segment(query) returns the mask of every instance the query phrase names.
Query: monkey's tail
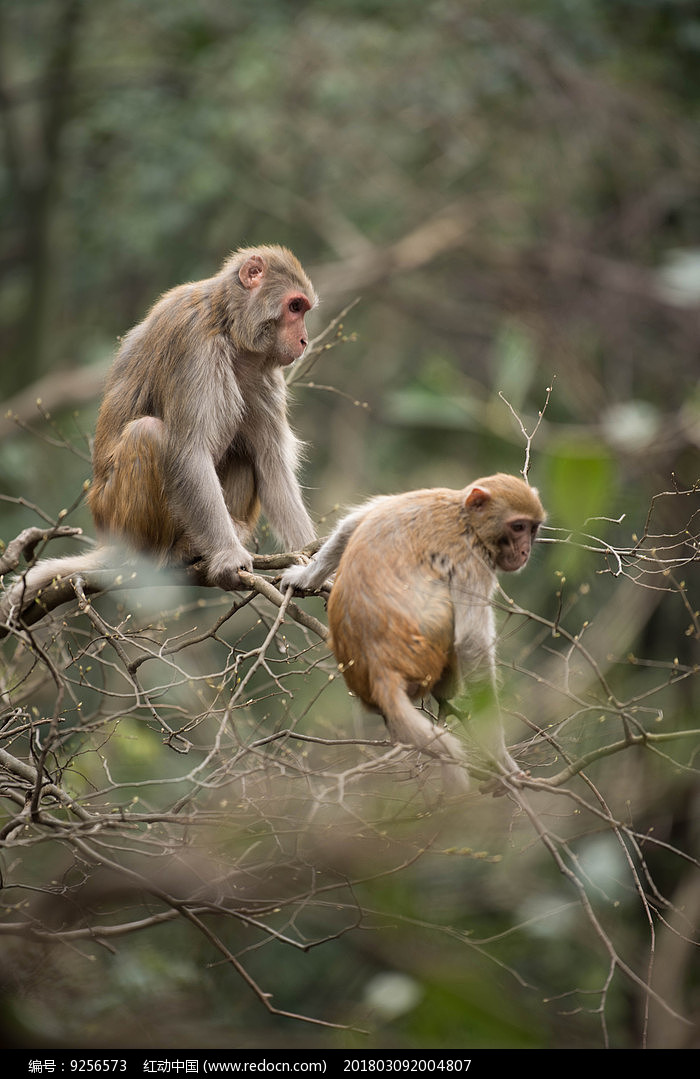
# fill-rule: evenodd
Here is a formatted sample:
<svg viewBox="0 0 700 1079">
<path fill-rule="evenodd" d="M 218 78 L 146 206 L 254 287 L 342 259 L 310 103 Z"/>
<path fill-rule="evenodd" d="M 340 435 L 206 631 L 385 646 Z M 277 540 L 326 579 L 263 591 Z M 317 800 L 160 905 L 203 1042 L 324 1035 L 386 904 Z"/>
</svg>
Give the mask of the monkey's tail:
<svg viewBox="0 0 700 1079">
<path fill-rule="evenodd" d="M 413 705 L 402 684 L 381 679 L 373 684 L 373 693 L 376 703 L 385 719 L 391 740 L 395 743 L 412 746 L 440 760 L 445 786 L 452 794 L 463 794 L 469 790 L 469 778 L 464 751 L 458 739 L 445 729 L 436 725 Z"/>
<path fill-rule="evenodd" d="M 28 625 L 38 621 L 50 606 L 41 604 L 41 597 L 45 595 L 48 601 L 50 591 L 58 591 L 74 576 L 105 568 L 111 564 L 115 556 L 114 548 L 99 547 L 83 555 L 41 560 L 13 580 L 0 600 L 0 635 L 4 635 L 1 629 L 20 624 L 20 620 Z"/>
</svg>

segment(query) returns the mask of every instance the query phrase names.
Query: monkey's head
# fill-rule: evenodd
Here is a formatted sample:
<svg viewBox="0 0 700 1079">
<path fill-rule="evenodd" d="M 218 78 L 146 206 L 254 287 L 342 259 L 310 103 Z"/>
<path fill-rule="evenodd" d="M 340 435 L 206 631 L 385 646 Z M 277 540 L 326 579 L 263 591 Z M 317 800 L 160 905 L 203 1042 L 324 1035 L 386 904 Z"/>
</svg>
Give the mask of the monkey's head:
<svg viewBox="0 0 700 1079">
<path fill-rule="evenodd" d="M 519 477 L 499 473 L 493 476 L 477 480 L 466 489 L 464 503 L 470 525 L 477 539 L 486 552 L 494 568 L 506 572 L 516 572 L 527 564 L 539 527 L 545 519 L 546 515 L 536 489 L 531 487 Z"/>
<path fill-rule="evenodd" d="M 304 316 L 318 303 L 314 288 L 295 256 L 284 247 L 265 246 L 254 249 L 241 249 L 232 256 L 227 265 L 234 272 L 237 285 L 244 291 L 236 293 L 236 305 L 234 333 L 240 346 L 251 352 L 263 355 L 275 363 L 284 366 L 293 362 L 302 355 L 309 342 Z"/>
</svg>

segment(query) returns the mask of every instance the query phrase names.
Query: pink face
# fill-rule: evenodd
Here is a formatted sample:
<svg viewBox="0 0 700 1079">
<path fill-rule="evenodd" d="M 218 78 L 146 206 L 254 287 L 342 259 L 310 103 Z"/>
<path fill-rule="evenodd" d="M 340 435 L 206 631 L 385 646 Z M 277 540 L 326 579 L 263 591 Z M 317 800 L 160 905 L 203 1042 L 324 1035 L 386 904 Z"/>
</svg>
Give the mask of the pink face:
<svg viewBox="0 0 700 1079">
<path fill-rule="evenodd" d="M 499 544 L 500 548 L 497 559 L 497 564 L 500 569 L 506 572 L 515 572 L 523 567 L 527 562 L 529 558 L 533 541 L 536 537 L 540 522 L 527 517 L 510 519 L 505 523 L 504 532 Z"/>
<path fill-rule="evenodd" d="M 308 337 L 305 325 L 305 315 L 311 308 L 311 304 L 305 294 L 300 291 L 289 292 L 283 300 L 281 314 L 278 322 L 277 337 L 277 352 L 283 363 L 288 364 L 301 357 L 308 344 Z"/>
</svg>

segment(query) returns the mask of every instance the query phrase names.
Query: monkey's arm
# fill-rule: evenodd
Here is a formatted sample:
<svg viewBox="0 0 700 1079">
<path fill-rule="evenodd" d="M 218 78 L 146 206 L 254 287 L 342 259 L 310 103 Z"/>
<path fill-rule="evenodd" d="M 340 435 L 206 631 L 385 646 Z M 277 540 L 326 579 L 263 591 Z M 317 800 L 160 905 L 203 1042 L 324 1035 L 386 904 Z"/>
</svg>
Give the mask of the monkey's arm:
<svg viewBox="0 0 700 1079">
<path fill-rule="evenodd" d="M 288 549 L 297 550 L 316 539 L 316 530 L 304 504 L 297 474 L 299 463 L 299 441 L 292 433 L 285 410 L 284 394 L 280 393 L 275 402 L 276 408 L 269 413 L 261 415 L 255 438 L 255 462 L 258 493 L 265 515 L 279 539 Z"/>
<path fill-rule="evenodd" d="M 258 492 L 261 504 L 270 525 L 287 549 L 298 550 L 316 539 L 316 530 L 303 501 L 299 484 L 295 473 L 296 457 L 296 440 L 286 424 L 279 432 L 279 440 L 272 444 L 270 439 L 256 459 Z"/>
<path fill-rule="evenodd" d="M 240 387 L 232 367 L 230 354 L 225 340 L 214 337 L 207 340 L 198 351 L 184 357 L 177 374 L 177 391 L 168 395 L 167 389 L 160 392 L 166 445 L 164 454 L 165 496 L 179 525 L 183 551 L 204 558 L 211 583 L 227 588 L 237 586 L 239 569 L 251 570 L 252 559 L 229 513 L 215 465 L 225 453 L 241 423 L 245 407 Z"/>
<path fill-rule="evenodd" d="M 434 690 L 441 718 L 453 713 L 462 722 L 490 765 L 500 772 L 520 772 L 520 768 L 508 752 L 506 744 L 497 686 L 495 660 L 495 626 L 490 593 L 479 596 L 473 580 L 458 576 L 452 583 L 451 592 L 454 614 L 454 661 Z"/>
<path fill-rule="evenodd" d="M 343 519 L 334 531 L 326 540 L 312 561 L 307 565 L 289 567 L 282 576 L 280 588 L 283 590 L 288 587 L 306 591 L 313 591 L 320 588 L 331 574 L 336 570 L 350 538 L 367 511 L 367 506 L 358 509 Z"/>
<path fill-rule="evenodd" d="M 235 587 L 238 582 L 238 570 L 251 571 L 252 557 L 243 545 L 226 506 L 222 489 L 216 471 L 211 453 L 206 446 L 192 440 L 184 452 L 172 452 L 169 456 L 170 485 L 174 512 L 182 527 L 192 554 L 201 556 L 205 561 L 209 579 L 224 588 Z"/>
</svg>

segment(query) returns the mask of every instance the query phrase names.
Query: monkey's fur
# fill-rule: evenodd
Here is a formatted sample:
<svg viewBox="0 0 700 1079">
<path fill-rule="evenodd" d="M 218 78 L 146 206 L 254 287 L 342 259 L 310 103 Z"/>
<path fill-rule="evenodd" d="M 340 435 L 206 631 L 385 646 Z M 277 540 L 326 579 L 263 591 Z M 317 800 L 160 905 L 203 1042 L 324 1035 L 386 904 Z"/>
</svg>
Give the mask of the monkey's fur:
<svg viewBox="0 0 700 1079">
<path fill-rule="evenodd" d="M 38 562 L 11 587 L 0 608 L 3 621 L 31 602 L 54 580 L 108 566 L 115 552 L 108 546 L 117 539 L 136 551 L 153 555 L 161 565 L 203 560 L 208 583 L 228 588 L 238 585 L 238 569 L 251 569 L 252 557 L 245 548 L 262 506 L 273 530 L 287 549 L 297 550 L 313 540 L 316 532 L 303 502 L 297 478 L 299 444 L 287 423 L 284 367 L 302 355 L 308 343 L 304 317 L 317 302 L 313 286 L 295 256 L 283 247 L 264 246 L 237 250 L 213 278 L 176 287 L 159 299 L 142 322 L 124 337 L 110 375 L 97 424 L 93 453 L 93 481 L 88 498 L 102 546 L 85 556 Z"/>
<path fill-rule="evenodd" d="M 500 474 L 478 480 L 461 491 L 437 488 L 372 499 L 343 520 L 309 565 L 292 567 L 284 572 L 281 586 L 314 591 L 337 569 L 328 604 L 332 648 L 348 687 L 371 709 L 381 712 L 393 742 L 412 745 L 452 761 L 447 778 L 452 786 L 464 789 L 468 783 L 461 743 L 443 727 L 435 724 L 411 702 L 433 693 L 442 706 L 474 681 L 487 683 L 495 693 L 495 631 L 491 604 L 498 570 L 512 573 L 528 563 L 532 543 L 545 514 L 537 492 L 518 477 Z M 506 751 L 499 719 L 494 720 L 496 732 L 484 739 L 486 752 L 504 772 L 518 768 Z"/>
</svg>

